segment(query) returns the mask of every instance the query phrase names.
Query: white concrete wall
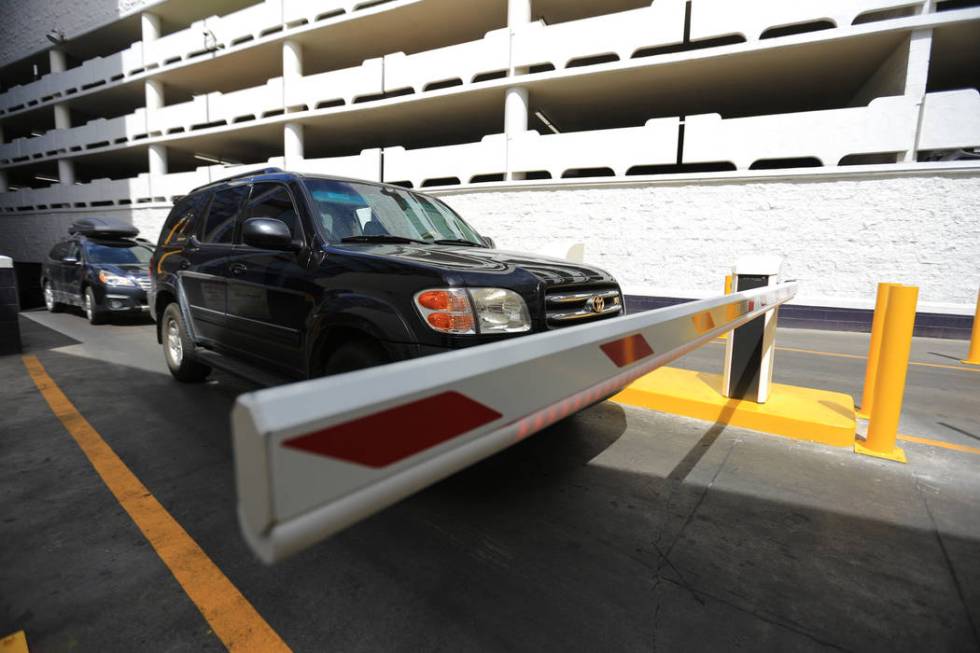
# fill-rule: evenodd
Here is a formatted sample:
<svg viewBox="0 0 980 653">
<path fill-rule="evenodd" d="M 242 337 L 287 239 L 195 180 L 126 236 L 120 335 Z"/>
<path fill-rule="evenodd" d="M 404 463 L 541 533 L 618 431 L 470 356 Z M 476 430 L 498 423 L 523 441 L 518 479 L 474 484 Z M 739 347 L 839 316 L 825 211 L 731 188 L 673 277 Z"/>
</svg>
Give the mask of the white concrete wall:
<svg viewBox="0 0 980 653">
<path fill-rule="evenodd" d="M 780 180 L 663 182 L 553 189 L 443 193 L 443 198 L 484 234 L 494 238 L 501 249 L 543 251 L 552 240 L 585 242 L 586 260 L 615 274 L 628 293 L 651 296 L 696 297 L 718 294 L 731 265 L 741 255 L 770 252 L 786 257 L 788 276 L 802 282 L 797 304 L 871 308 L 877 281 L 892 281 L 919 285 L 921 310 L 970 314 L 980 277 L 980 175 L 924 173 L 892 177 L 802 178 Z"/>
</svg>

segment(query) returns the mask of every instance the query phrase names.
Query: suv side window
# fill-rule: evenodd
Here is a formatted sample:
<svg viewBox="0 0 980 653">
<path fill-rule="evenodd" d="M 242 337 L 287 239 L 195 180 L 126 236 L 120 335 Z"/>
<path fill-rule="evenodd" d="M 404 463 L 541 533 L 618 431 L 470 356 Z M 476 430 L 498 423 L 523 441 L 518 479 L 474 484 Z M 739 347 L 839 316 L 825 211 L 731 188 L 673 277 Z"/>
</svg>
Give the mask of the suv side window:
<svg viewBox="0 0 980 653">
<path fill-rule="evenodd" d="M 283 221 L 289 228 L 294 239 L 302 239 L 303 231 L 299 217 L 288 190 L 284 185 L 276 183 L 255 183 L 251 195 L 251 200 L 245 215 L 246 219 L 255 217 L 274 218 Z"/>
<path fill-rule="evenodd" d="M 202 239 L 204 243 L 221 244 L 232 244 L 234 235 L 237 216 L 249 189 L 247 185 L 239 185 L 223 189 L 215 192 L 205 221 Z"/>
<path fill-rule="evenodd" d="M 53 247 L 49 254 L 49 259 L 60 262 L 66 256 L 68 249 L 68 242 L 60 242 Z"/>
<path fill-rule="evenodd" d="M 180 247 L 194 234 L 198 216 L 206 209 L 207 201 L 210 197 L 210 193 L 201 193 L 195 196 L 183 198 L 174 206 L 165 223 L 161 232 L 159 247 L 172 246 Z"/>
<path fill-rule="evenodd" d="M 77 241 L 70 241 L 68 244 L 67 251 L 64 258 L 73 258 L 80 261 L 81 259 L 80 254 L 80 250 L 79 245 Z"/>
</svg>

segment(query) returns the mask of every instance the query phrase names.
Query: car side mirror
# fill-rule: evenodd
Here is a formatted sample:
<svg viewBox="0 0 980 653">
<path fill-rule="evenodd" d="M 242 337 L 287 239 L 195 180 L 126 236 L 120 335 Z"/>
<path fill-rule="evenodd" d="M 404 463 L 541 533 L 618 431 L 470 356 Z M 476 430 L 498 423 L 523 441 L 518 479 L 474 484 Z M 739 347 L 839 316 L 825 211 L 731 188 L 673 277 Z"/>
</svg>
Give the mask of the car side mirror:
<svg viewBox="0 0 980 653">
<path fill-rule="evenodd" d="M 488 237 L 483 237 L 483 241 L 487 248 L 495 249 L 496 247 L 495 241 L 492 238 Z"/>
<path fill-rule="evenodd" d="M 69 265 L 77 265 L 80 263 L 79 262 L 78 258 L 74 257 L 66 257 L 62 259 L 62 263 Z"/>
<path fill-rule="evenodd" d="M 256 248 L 286 251 L 296 251 L 301 248 L 294 240 L 288 226 L 282 220 L 266 217 L 254 217 L 246 220 L 243 225 L 242 237 L 245 244 Z"/>
</svg>

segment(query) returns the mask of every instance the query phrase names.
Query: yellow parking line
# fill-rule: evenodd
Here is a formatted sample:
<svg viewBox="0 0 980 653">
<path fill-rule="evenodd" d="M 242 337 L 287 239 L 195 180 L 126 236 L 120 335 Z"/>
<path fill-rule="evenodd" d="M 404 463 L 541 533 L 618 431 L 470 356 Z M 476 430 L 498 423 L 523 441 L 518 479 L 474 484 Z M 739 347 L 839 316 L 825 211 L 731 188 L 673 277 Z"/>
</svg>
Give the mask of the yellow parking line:
<svg viewBox="0 0 980 653">
<path fill-rule="evenodd" d="M 970 453 L 980 455 L 980 448 L 973 447 L 965 445 L 961 445 L 947 442 L 914 436 L 900 434 L 896 437 L 900 440 L 936 447 L 962 452 Z"/>
<path fill-rule="evenodd" d="M 231 651 L 289 651 L 286 644 L 181 526 L 155 498 L 79 412 L 46 372 L 39 360 L 34 355 L 24 355 L 23 361 L 32 379 L 51 409 L 82 450 L 105 484 L 138 527 L 225 646 Z"/>
<path fill-rule="evenodd" d="M 777 346 L 775 349 L 779 351 L 785 351 L 831 357 L 843 358 L 861 360 L 867 360 L 866 356 L 806 349 Z M 915 366 L 954 370 L 959 371 L 976 373 L 980 373 L 980 368 L 973 368 L 962 365 L 959 366 L 955 365 L 910 361 L 908 365 Z M 715 341 L 711 341 L 715 344 L 723 344 L 723 342 Z"/>
<path fill-rule="evenodd" d="M 19 631 L 4 637 L 0 638 L 0 653 L 29 653 L 26 637 L 24 631 Z"/>
</svg>

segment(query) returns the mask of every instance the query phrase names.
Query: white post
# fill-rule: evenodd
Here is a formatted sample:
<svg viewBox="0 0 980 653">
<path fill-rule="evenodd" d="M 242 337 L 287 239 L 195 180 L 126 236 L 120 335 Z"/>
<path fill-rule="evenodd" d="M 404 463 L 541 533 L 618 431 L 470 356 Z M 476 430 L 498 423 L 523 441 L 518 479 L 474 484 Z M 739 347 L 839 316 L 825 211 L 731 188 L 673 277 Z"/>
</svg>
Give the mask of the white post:
<svg viewBox="0 0 980 653">
<path fill-rule="evenodd" d="M 512 169 L 510 158 L 511 142 L 514 138 L 527 131 L 529 116 L 529 96 L 526 88 L 514 87 L 506 89 L 505 102 L 505 120 L 504 129 L 507 149 L 506 160 L 506 180 L 519 180 L 525 178 L 522 173 L 515 173 Z M 508 0 L 508 26 L 512 40 L 515 30 L 530 23 L 532 15 L 532 0 Z M 511 67 L 510 76 L 525 74 L 527 70 L 522 67 Z"/>
<path fill-rule="evenodd" d="M 161 35 L 161 21 L 159 16 L 148 12 L 143 12 L 141 15 L 141 36 L 143 44 L 159 39 Z"/>
<path fill-rule="evenodd" d="M 532 14 L 532 4 L 531 0 L 508 0 L 508 25 L 512 30 L 516 27 L 530 23 Z"/>
<path fill-rule="evenodd" d="M 523 173 L 513 171 L 509 155 L 511 147 L 511 141 L 528 130 L 529 98 L 528 89 L 521 87 L 511 87 L 506 90 L 505 101 L 505 123 L 504 128 L 507 146 L 507 176 L 509 180 L 519 180 L 524 178 Z"/>
<path fill-rule="evenodd" d="M 283 97 L 283 109 L 288 108 L 288 100 L 291 90 L 303 76 L 303 53 L 302 46 L 299 42 L 288 40 L 283 42 L 282 55 Z"/>
<path fill-rule="evenodd" d="M 284 124 L 284 163 L 287 168 L 300 164 L 304 159 L 304 139 L 303 124 L 292 122 Z"/>
<path fill-rule="evenodd" d="M 56 47 L 49 49 L 49 61 L 51 72 L 56 73 L 64 72 L 67 68 L 67 60 L 64 51 Z"/>
<path fill-rule="evenodd" d="M 58 159 L 58 173 L 59 183 L 66 185 L 71 185 L 75 183 L 75 179 L 74 162 L 70 159 Z"/>
<path fill-rule="evenodd" d="M 148 149 L 149 174 L 151 178 L 168 174 L 168 155 L 167 146 L 160 144 L 151 144 Z"/>
<path fill-rule="evenodd" d="M 147 112 L 151 112 L 164 107 L 165 103 L 165 95 L 164 86 L 161 81 L 154 79 L 150 79 L 145 82 L 145 104 Z"/>
<path fill-rule="evenodd" d="M 70 112 L 68 107 L 65 103 L 55 104 L 53 108 L 54 112 L 55 129 L 67 129 L 71 128 Z"/>
<path fill-rule="evenodd" d="M 906 70 L 905 89 L 905 95 L 914 97 L 917 103 L 918 111 L 918 119 L 912 147 L 901 156 L 904 162 L 915 162 L 917 158 L 921 131 L 921 126 L 932 50 L 933 34 L 933 29 L 916 30 L 910 36 L 908 65 Z"/>
</svg>

